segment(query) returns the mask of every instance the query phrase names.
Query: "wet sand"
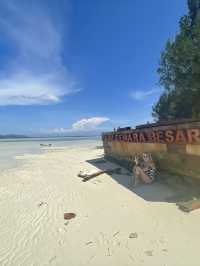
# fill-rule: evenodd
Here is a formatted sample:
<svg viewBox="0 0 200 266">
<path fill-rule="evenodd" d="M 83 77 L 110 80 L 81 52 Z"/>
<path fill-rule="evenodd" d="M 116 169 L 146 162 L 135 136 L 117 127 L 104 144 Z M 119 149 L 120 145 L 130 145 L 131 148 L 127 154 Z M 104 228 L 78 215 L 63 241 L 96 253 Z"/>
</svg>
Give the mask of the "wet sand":
<svg viewBox="0 0 200 266">
<path fill-rule="evenodd" d="M 126 175 L 126 171 L 122 174 L 109 175 L 103 174 L 84 183 L 77 175 L 80 170 L 93 170 L 114 165 L 100 161 L 104 151 L 89 145 L 78 147 L 73 146 L 68 148 L 50 149 L 43 154 L 19 156 L 18 160 L 23 159 L 24 164 L 16 168 L 2 172 L 0 176 L 0 265 L 22 265 L 27 266 L 60 265 L 79 266 L 87 265 L 102 266 L 106 265 L 113 266 L 139 265 L 158 266 L 199 266 L 200 222 L 200 209 L 188 214 L 179 210 L 174 202 L 167 200 L 175 196 L 174 192 L 164 185 L 157 183 L 150 186 L 143 186 L 133 189 L 129 187 L 130 176 Z M 76 216 L 73 220 L 66 221 L 63 217 L 64 212 L 74 212 Z"/>
</svg>

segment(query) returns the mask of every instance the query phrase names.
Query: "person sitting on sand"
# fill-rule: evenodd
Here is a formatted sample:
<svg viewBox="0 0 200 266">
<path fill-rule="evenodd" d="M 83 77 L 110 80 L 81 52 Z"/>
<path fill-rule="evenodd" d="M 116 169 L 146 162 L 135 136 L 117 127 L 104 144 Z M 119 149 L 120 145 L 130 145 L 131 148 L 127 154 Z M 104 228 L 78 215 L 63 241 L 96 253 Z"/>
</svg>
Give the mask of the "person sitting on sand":
<svg viewBox="0 0 200 266">
<path fill-rule="evenodd" d="M 155 169 L 156 171 L 155 165 L 152 159 L 151 154 L 145 153 L 144 154 L 143 152 L 141 160 L 138 156 L 135 156 L 134 161 L 135 164 L 133 168 L 133 185 L 134 187 L 139 184 L 140 180 L 141 181 L 144 183 L 149 184 L 153 182 L 155 178 Z"/>
</svg>

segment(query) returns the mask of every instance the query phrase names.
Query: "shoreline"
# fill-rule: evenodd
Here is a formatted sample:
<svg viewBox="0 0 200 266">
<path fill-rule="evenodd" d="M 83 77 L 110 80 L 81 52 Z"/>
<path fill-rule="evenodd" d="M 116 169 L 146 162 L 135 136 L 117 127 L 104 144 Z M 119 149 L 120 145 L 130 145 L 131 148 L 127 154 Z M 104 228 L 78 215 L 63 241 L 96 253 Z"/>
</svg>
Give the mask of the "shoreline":
<svg viewBox="0 0 200 266">
<path fill-rule="evenodd" d="M 70 138 L 66 140 L 65 138 L 37 138 L 15 139 L 4 139 L 0 140 L 0 171 L 4 171 L 8 170 L 12 168 L 17 168 L 20 164 L 19 160 L 17 159 L 20 157 L 24 157 L 24 159 L 26 155 L 37 154 L 41 154 L 44 152 L 48 151 L 48 147 L 41 147 L 40 144 L 43 143 L 47 143 L 52 142 L 53 144 L 52 149 L 61 148 L 66 148 L 72 145 L 73 146 L 96 142 L 100 142 L 99 140 L 91 139 L 85 138 L 87 139 L 74 139 L 70 137 Z"/>
</svg>

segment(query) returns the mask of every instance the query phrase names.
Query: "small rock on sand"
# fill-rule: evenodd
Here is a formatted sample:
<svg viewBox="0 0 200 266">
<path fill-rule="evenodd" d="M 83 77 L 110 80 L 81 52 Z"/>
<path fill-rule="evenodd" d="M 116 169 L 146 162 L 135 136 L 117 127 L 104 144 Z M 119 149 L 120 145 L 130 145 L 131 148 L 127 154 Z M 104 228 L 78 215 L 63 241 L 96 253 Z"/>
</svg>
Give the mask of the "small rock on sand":
<svg viewBox="0 0 200 266">
<path fill-rule="evenodd" d="M 151 250 L 147 250 L 146 252 L 145 250 L 145 254 L 148 256 L 153 256 L 153 251 Z"/>
<path fill-rule="evenodd" d="M 136 233 L 130 233 L 129 238 L 137 238 L 138 236 L 138 234 Z"/>
<path fill-rule="evenodd" d="M 85 244 L 88 245 L 89 245 L 93 243 L 94 242 L 90 241 Z"/>
<path fill-rule="evenodd" d="M 38 206 L 39 207 L 41 207 L 43 205 L 48 205 L 48 203 L 47 202 L 43 202 L 43 201 L 39 203 Z"/>
<path fill-rule="evenodd" d="M 76 214 L 74 213 L 64 213 L 64 218 L 65 220 L 69 220 L 76 217 Z"/>
</svg>

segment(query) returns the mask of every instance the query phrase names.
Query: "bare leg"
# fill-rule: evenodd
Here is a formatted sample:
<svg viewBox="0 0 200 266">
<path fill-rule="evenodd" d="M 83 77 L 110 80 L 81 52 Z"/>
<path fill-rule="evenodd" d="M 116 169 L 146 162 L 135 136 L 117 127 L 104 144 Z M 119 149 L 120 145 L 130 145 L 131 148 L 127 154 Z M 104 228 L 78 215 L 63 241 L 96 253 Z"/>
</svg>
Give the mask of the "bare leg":
<svg viewBox="0 0 200 266">
<path fill-rule="evenodd" d="M 153 181 L 141 168 L 140 171 L 140 177 L 143 183 L 148 184 L 152 183 Z"/>
<path fill-rule="evenodd" d="M 131 185 L 134 187 L 135 187 L 139 184 L 140 178 L 140 168 L 138 166 L 134 166 L 133 169 L 133 174 L 132 179 L 133 181 Z"/>
</svg>

